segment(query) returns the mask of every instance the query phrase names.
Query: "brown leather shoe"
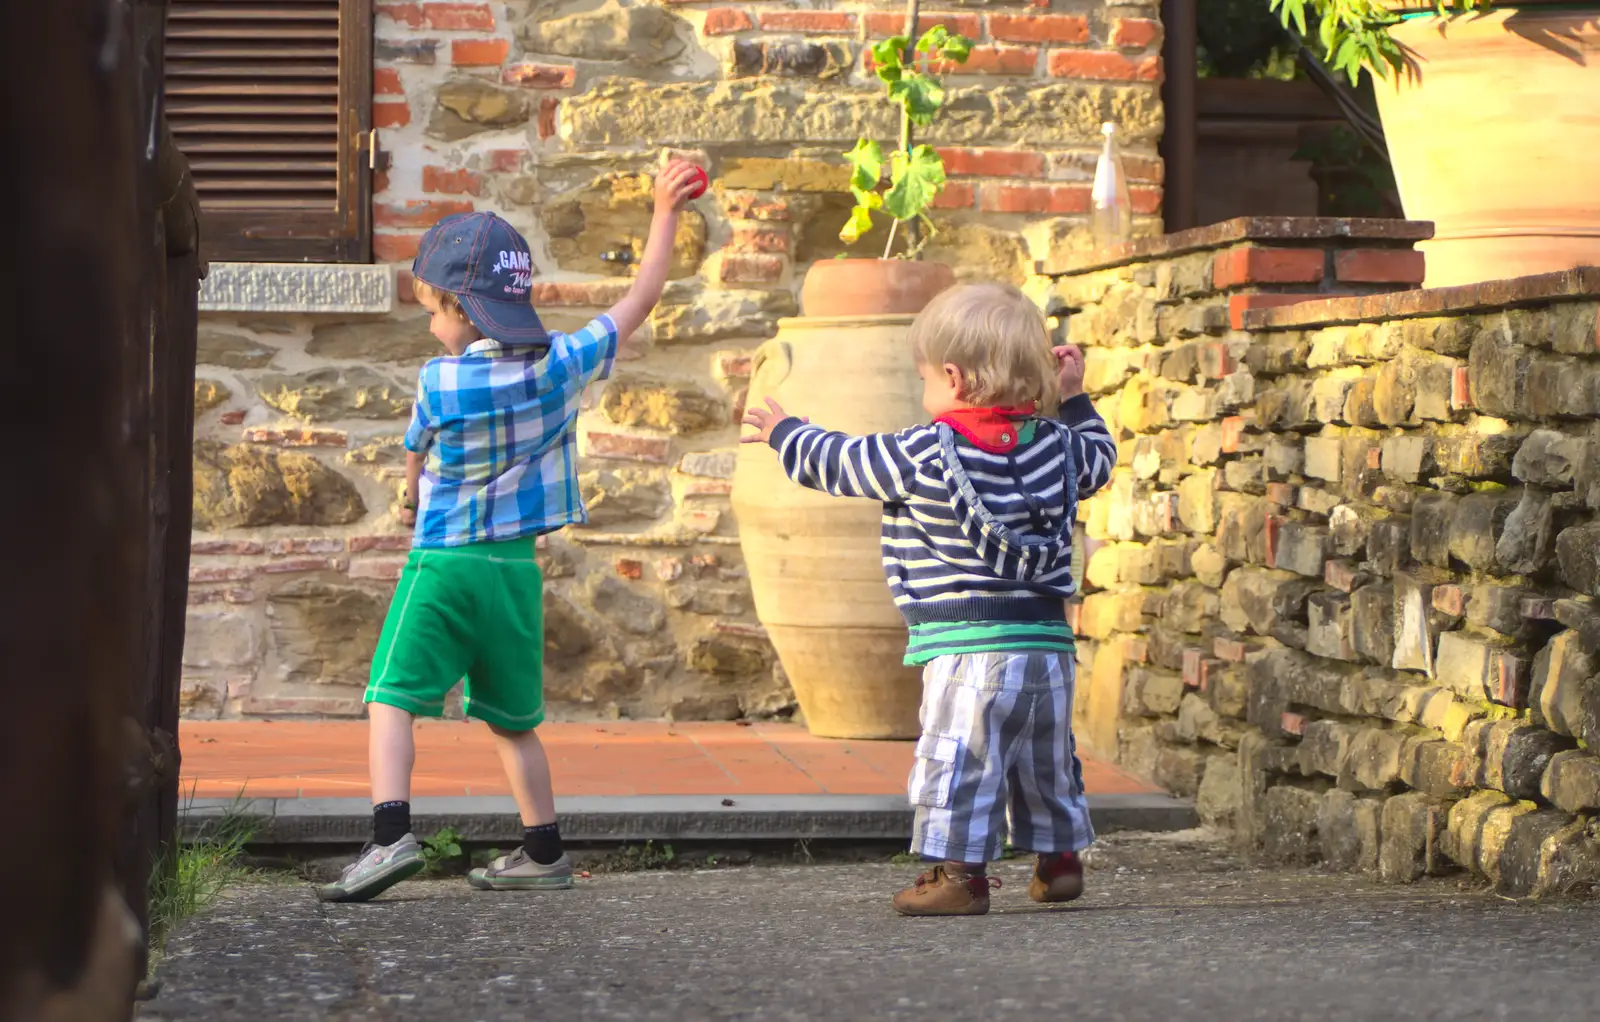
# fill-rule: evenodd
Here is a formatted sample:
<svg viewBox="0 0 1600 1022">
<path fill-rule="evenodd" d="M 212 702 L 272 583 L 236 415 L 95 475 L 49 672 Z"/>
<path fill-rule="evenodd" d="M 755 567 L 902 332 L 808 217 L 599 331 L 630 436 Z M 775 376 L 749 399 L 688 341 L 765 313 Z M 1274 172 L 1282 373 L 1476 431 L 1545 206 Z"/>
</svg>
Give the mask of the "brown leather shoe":
<svg viewBox="0 0 1600 1022">
<path fill-rule="evenodd" d="M 1067 852 L 1039 855 L 1035 855 L 1035 870 L 1029 886 L 1029 897 L 1036 902 L 1045 903 L 1069 902 L 1080 897 L 1084 889 L 1084 874 L 1082 862 L 1077 853 Z"/>
<path fill-rule="evenodd" d="M 894 908 L 903 915 L 913 916 L 964 915 L 982 915 L 988 912 L 990 905 L 990 889 L 1001 887 L 999 878 L 947 873 L 945 865 L 941 863 L 919 876 L 913 885 L 897 893 L 893 899 Z"/>
</svg>

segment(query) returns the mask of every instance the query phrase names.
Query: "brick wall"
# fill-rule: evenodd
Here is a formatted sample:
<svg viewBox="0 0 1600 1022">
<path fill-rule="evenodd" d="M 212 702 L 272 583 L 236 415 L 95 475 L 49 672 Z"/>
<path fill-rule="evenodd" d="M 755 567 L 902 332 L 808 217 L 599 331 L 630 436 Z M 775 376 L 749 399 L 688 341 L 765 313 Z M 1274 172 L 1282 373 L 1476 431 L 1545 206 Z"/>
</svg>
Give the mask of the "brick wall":
<svg viewBox="0 0 1600 1022">
<path fill-rule="evenodd" d="M 890 111 L 877 100 L 868 47 L 904 28 L 900 4 L 838 4 L 826 10 L 796 10 L 769 1 L 735 6 L 696 2 L 575 10 L 515 4 L 380 4 L 378 49 L 382 142 L 395 156 L 376 209 L 380 253 L 407 258 L 428 221 L 469 203 L 515 212 L 531 239 L 551 230 L 540 202 L 612 202 L 605 175 L 651 168 L 662 146 L 683 146 L 708 161 L 719 186 L 707 209 L 714 248 L 740 250 L 739 223 L 821 219 L 814 230 L 764 259 L 725 261 L 705 282 L 769 287 L 794 283 L 795 267 L 839 251 L 834 237 L 848 202 L 839 154 L 865 128 L 892 139 Z M 1161 169 L 1154 147 L 1159 137 L 1160 28 L 1151 3 L 1105 5 L 1085 0 L 990 5 L 985 11 L 925 9 L 918 28 L 943 24 L 978 44 L 966 66 L 951 69 L 952 104 L 930 138 L 941 146 L 953 180 L 938 204 L 951 235 L 935 251 L 970 272 L 1019 278 L 1050 242 L 1082 228 L 1102 120 L 1117 120 L 1129 137 L 1128 165 L 1142 232 L 1158 230 Z M 581 241 L 582 246 L 626 243 L 626 230 Z M 553 251 L 544 271 L 572 269 Z M 638 231 L 637 210 L 624 225 Z"/>
<path fill-rule="evenodd" d="M 1544 893 L 1600 880 L 1600 759 L 1589 752 L 1599 735 L 1600 571 L 1600 450 L 1591 425 L 1600 409 L 1600 274 L 1593 270 L 1437 291 L 1417 291 L 1422 259 L 1408 247 L 1427 226 L 1355 221 L 1243 221 L 1151 242 L 1119 264 L 1063 273 L 1050 295 L 1072 339 L 1087 346 L 1090 389 L 1123 445 L 1111 488 L 1086 505 L 1085 594 L 1076 613 L 1083 644 L 1078 729 L 1088 743 L 1198 802 L 1206 823 L 1233 828 L 1250 849 L 1273 860 L 1371 870 L 1397 882 L 1460 869 L 1477 873 L 1510 894 Z"/>
<path fill-rule="evenodd" d="M 904 27 L 901 5 L 854 3 L 804 9 L 778 3 L 378 3 L 375 30 L 375 123 L 390 165 L 375 181 L 375 256 L 405 266 L 425 229 L 444 214 L 494 209 L 528 234 L 537 267 L 535 302 L 550 327 L 573 330 L 620 297 L 650 221 L 648 177 L 671 146 L 708 165 L 714 188 L 684 221 L 668 295 L 648 327 L 626 341 L 616 380 L 588 395 L 579 428 L 584 491 L 596 518 L 591 528 L 566 531 L 547 542 L 550 695 L 556 716 L 613 715 L 713 718 L 790 713 L 793 698 L 753 615 L 727 496 L 750 352 L 791 314 L 806 266 L 843 250 L 836 237 L 850 203 L 841 153 L 866 129 L 887 142 L 897 129 L 866 60 L 869 44 Z M 357 714 L 369 656 L 407 544 L 395 515 L 404 459 L 398 446 L 419 364 L 439 350 L 414 303 L 388 318 L 206 315 L 197 396 L 197 513 L 184 701 L 188 715 Z M 967 275 L 1026 281 L 1037 259 L 1081 246 L 1101 121 L 1123 126 L 1140 234 L 1159 231 L 1160 35 L 1155 2 L 925 3 L 922 28 L 943 22 L 978 44 L 972 62 L 949 78 L 950 112 L 931 135 L 952 175 L 934 216 L 940 232 L 927 252 Z M 862 240 L 860 255 L 882 251 L 884 228 Z"/>
</svg>

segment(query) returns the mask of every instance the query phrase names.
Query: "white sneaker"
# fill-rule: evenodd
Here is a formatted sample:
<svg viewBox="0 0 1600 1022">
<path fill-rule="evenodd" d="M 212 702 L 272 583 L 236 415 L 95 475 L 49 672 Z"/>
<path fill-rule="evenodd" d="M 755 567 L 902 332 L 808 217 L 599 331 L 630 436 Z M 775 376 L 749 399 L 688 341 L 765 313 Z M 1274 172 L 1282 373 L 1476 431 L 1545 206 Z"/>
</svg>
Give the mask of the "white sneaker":
<svg viewBox="0 0 1600 1022">
<path fill-rule="evenodd" d="M 344 869 L 339 880 L 318 888 L 318 898 L 324 901 L 343 902 L 360 902 L 369 900 L 396 884 L 420 872 L 425 866 L 419 843 L 413 834 L 408 833 L 392 844 L 384 847 L 369 843 L 356 861 Z"/>
<path fill-rule="evenodd" d="M 518 848 L 512 854 L 498 857 L 486 868 L 476 868 L 469 873 L 468 880 L 472 887 L 485 890 L 534 890 L 567 889 L 573 887 L 573 867 L 566 853 L 552 864 L 538 864 L 528 857 L 524 849 Z"/>
</svg>

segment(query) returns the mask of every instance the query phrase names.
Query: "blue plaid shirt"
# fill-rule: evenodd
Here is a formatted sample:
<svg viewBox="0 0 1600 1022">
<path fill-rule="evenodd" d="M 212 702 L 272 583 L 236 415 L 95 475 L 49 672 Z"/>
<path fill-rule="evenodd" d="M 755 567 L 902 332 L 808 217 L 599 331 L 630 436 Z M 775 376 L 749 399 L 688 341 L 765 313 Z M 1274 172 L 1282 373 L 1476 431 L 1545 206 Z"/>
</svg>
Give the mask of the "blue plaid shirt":
<svg viewBox="0 0 1600 1022">
<path fill-rule="evenodd" d="M 618 345 L 617 328 L 604 314 L 575 334 L 552 333 L 549 354 L 541 359 L 528 350 L 487 339 L 473 343 L 461 355 L 435 358 L 422 367 L 412 420 L 405 437 L 406 450 L 427 455 L 421 479 L 413 547 L 432 548 L 509 540 L 588 520 L 577 485 L 575 423 L 584 387 L 609 375 Z"/>
</svg>

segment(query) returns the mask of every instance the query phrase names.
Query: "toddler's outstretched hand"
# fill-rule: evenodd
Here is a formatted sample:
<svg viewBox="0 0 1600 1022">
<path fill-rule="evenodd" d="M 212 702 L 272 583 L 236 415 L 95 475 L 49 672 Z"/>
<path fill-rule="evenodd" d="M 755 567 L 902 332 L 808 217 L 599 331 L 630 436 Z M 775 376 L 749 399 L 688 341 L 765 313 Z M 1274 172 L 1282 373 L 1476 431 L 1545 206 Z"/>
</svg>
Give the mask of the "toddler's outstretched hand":
<svg viewBox="0 0 1600 1022">
<path fill-rule="evenodd" d="M 1052 350 L 1058 361 L 1059 367 L 1058 377 L 1060 396 L 1063 401 L 1082 394 L 1085 366 L 1085 358 L 1081 349 L 1076 345 L 1069 344 L 1055 347 Z"/>
<path fill-rule="evenodd" d="M 753 426 L 758 430 L 757 434 L 740 436 L 743 443 L 769 443 L 773 429 L 777 424 L 790 417 L 776 401 L 769 397 L 766 401 L 767 408 L 753 407 L 747 408 L 743 421 L 745 425 Z M 801 422 L 809 422 L 808 418 L 802 418 Z"/>
</svg>

